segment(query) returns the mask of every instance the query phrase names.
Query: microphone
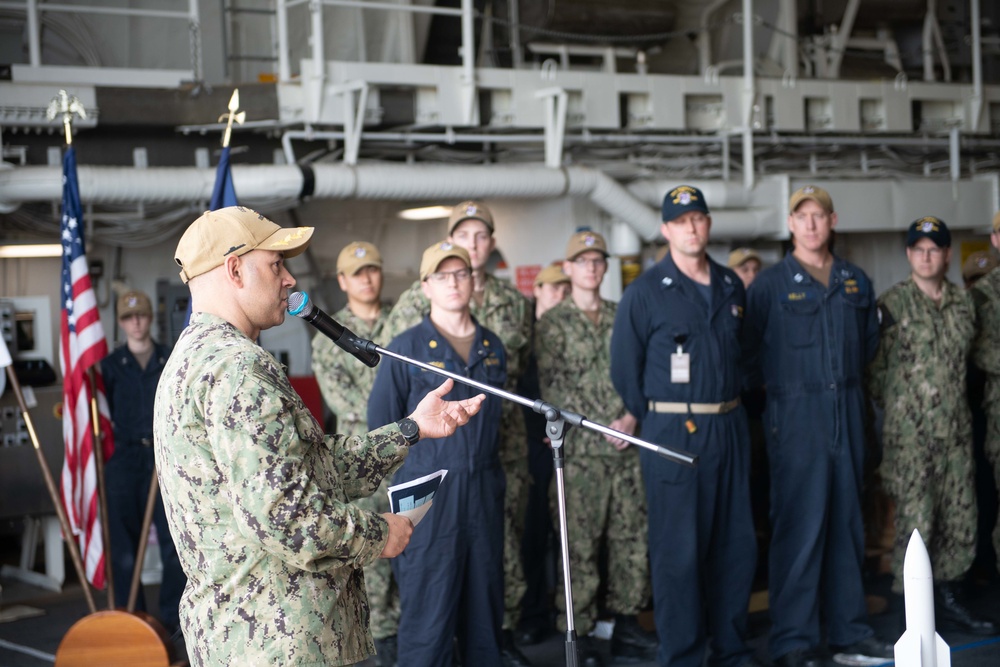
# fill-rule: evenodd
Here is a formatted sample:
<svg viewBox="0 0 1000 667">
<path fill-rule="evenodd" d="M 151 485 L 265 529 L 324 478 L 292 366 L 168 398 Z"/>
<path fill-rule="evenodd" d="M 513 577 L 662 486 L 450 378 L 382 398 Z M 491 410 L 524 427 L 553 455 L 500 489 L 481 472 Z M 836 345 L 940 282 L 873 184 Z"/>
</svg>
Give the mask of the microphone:
<svg viewBox="0 0 1000 667">
<path fill-rule="evenodd" d="M 304 319 L 333 341 L 341 348 L 351 354 L 367 366 L 374 368 L 380 362 L 380 357 L 374 350 L 374 344 L 370 341 L 361 338 L 345 327 L 340 324 L 313 304 L 306 292 L 294 292 L 288 296 L 288 303 L 287 310 L 289 314 Z"/>
</svg>

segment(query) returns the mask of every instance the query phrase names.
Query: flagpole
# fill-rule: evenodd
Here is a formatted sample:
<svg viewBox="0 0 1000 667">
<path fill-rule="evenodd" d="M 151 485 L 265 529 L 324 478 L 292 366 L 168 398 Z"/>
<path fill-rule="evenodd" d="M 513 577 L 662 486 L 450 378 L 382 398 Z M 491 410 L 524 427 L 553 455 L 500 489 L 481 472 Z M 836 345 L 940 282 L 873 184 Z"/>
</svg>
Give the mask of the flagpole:
<svg viewBox="0 0 1000 667">
<path fill-rule="evenodd" d="M 151 524 L 158 494 L 158 479 L 155 466 L 151 479 L 136 557 L 126 610 L 130 613 L 134 611 L 141 580 L 142 566 L 148 541 Z"/>
<path fill-rule="evenodd" d="M 90 414 L 95 446 L 94 450 L 95 472 L 98 486 L 99 512 L 103 543 L 107 547 L 104 558 L 107 586 L 108 608 L 114 609 L 114 584 L 111 557 L 106 483 L 104 469 L 104 449 L 103 436 L 100 425 L 100 418 L 97 395 L 97 390 L 93 367 L 88 367 L 87 372 L 87 378 L 90 391 Z"/>
<path fill-rule="evenodd" d="M 104 449 L 103 436 L 100 425 L 100 416 L 97 398 L 97 387 L 92 366 L 87 371 L 87 378 L 90 395 L 90 413 L 95 449 L 94 453 L 95 473 L 98 488 L 99 516 L 103 543 L 105 547 L 104 554 L 105 573 L 107 584 L 108 608 L 114 609 L 114 586 L 110 552 L 110 539 L 108 522 L 107 495 L 104 474 Z M 47 110 L 47 116 L 51 119 L 61 113 L 67 149 L 72 147 L 72 126 L 74 114 L 86 119 L 86 112 L 82 103 L 75 97 L 71 96 L 62 88 L 51 102 Z M 92 613 L 96 610 L 87 590 Z M 72 536 L 72 532 L 68 530 L 67 535 Z M 87 582 L 85 574 L 82 581 Z"/>
<path fill-rule="evenodd" d="M 55 508 L 57 516 L 70 551 L 71 558 L 80 581 L 91 613 L 96 613 L 96 607 L 79 550 L 63 506 L 61 498 L 56 486 L 50 469 L 42 451 L 35 429 L 18 380 L 12 366 L 8 365 L 6 369 L 8 379 L 14 391 L 27 430 L 41 467 L 44 479 Z"/>
</svg>

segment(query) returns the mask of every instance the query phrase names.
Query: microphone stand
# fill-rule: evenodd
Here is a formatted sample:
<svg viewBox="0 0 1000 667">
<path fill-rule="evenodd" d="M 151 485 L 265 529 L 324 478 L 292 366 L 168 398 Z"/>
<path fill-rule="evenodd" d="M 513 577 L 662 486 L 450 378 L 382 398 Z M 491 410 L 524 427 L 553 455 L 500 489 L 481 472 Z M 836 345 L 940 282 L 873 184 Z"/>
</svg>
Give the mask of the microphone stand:
<svg viewBox="0 0 1000 667">
<path fill-rule="evenodd" d="M 648 442 L 587 419 L 582 415 L 555 406 L 540 399 L 534 400 L 486 384 L 385 349 L 368 340 L 355 338 L 351 342 L 362 351 L 374 356 L 374 365 L 378 363 L 377 353 L 445 377 L 530 408 L 535 412 L 544 416 L 547 420 L 546 433 L 551 440 L 556 484 L 559 518 L 559 526 L 565 595 L 567 631 L 565 637 L 565 647 L 566 667 L 578 667 L 577 639 L 574 620 L 568 542 L 568 530 L 564 478 L 564 449 L 563 444 L 566 431 L 572 426 L 578 426 L 621 439 L 654 452 L 670 461 L 692 467 L 697 466 L 697 456 L 683 450 L 666 447 Z"/>
</svg>

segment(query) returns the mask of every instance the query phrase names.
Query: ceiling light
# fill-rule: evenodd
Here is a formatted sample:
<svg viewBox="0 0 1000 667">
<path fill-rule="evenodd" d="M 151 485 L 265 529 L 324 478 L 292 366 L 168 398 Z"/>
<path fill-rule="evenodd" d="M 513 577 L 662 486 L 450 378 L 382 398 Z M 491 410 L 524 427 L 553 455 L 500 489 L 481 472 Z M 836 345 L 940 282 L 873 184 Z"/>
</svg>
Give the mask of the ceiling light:
<svg viewBox="0 0 1000 667">
<path fill-rule="evenodd" d="M 0 259 L 22 258 L 60 257 L 63 252 L 62 244 L 16 244 L 14 245 L 4 245 L 0 246 Z"/>
<path fill-rule="evenodd" d="M 399 212 L 399 217 L 409 220 L 428 220 L 443 219 L 449 217 L 451 213 L 452 207 L 440 206 L 428 206 L 430 207 L 410 208 Z"/>
</svg>

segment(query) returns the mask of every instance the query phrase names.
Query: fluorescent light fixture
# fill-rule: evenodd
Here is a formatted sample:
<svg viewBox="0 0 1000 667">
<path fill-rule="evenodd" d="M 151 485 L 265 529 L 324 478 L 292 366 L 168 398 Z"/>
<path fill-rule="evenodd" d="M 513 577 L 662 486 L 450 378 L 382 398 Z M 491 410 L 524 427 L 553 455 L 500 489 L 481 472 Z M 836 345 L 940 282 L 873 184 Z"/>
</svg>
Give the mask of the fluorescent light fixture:
<svg viewBox="0 0 1000 667">
<path fill-rule="evenodd" d="M 449 218 L 453 207 L 439 206 L 428 206 L 430 207 L 411 208 L 399 212 L 399 217 L 409 220 L 415 220 L 422 221 Z"/>
<path fill-rule="evenodd" d="M 14 245 L 0 245 L 0 259 L 22 258 L 61 257 L 63 249 L 61 244 L 16 244 Z"/>
</svg>

